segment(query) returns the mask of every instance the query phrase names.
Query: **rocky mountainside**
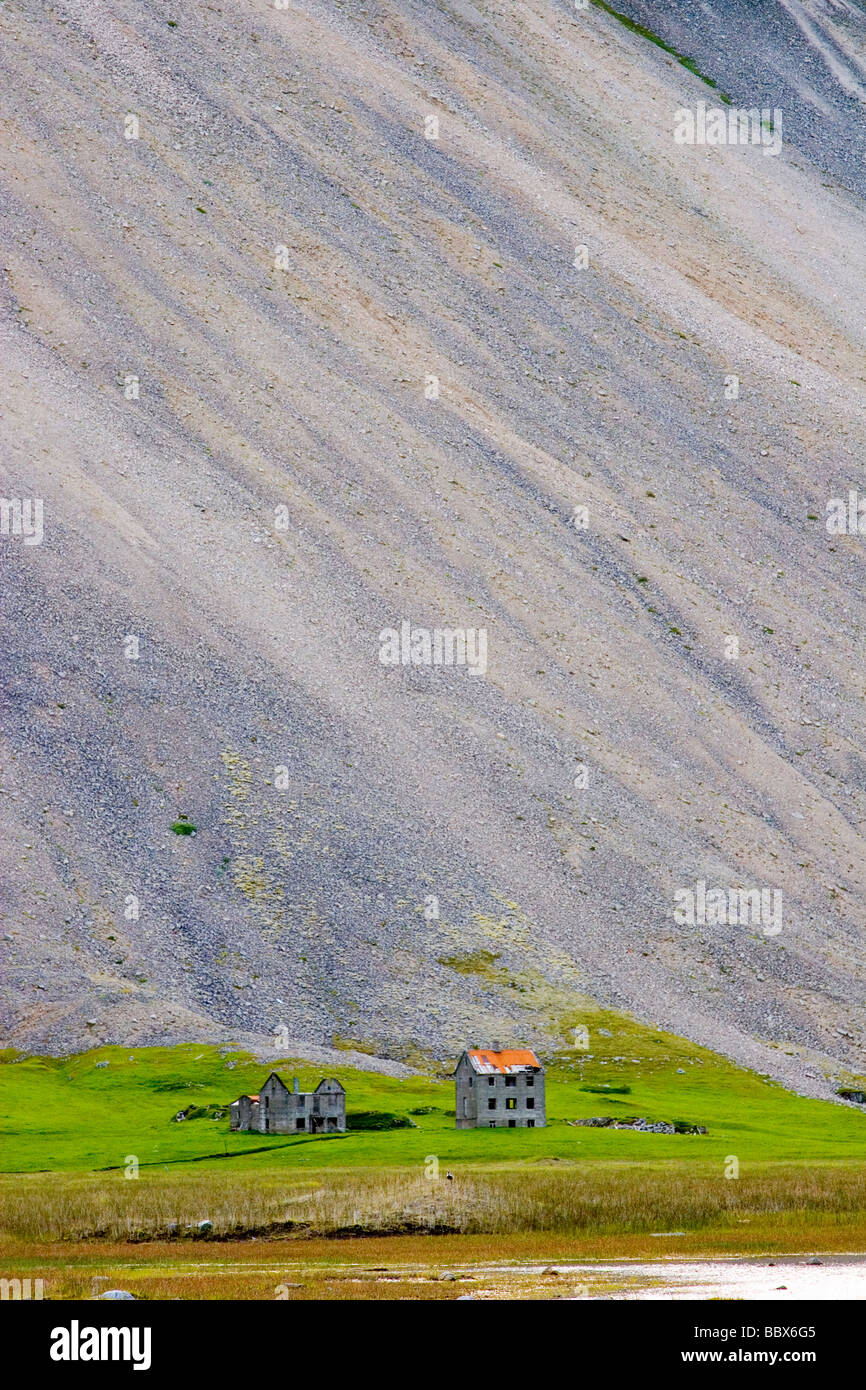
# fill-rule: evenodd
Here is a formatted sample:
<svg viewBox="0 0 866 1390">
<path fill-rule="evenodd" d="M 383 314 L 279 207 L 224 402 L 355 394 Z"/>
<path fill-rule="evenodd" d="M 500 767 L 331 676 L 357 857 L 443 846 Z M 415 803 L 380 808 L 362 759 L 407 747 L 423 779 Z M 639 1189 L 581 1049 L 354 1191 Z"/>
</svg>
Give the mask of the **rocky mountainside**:
<svg viewBox="0 0 866 1390">
<path fill-rule="evenodd" d="M 809 1092 L 826 1093 L 823 1070 L 864 1070 L 864 545 L 856 520 L 866 441 L 866 220 L 863 203 L 866 12 L 848 0 L 613 4 L 299 0 L 285 1 L 25 0 L 0 7 L 2 450 L 0 800 L 4 1037 L 34 1048 L 283 1034 L 312 1048 L 357 1044 L 399 1061 L 495 1036 L 562 1046 L 591 998 L 677 1031 Z M 768 108 L 747 143 L 682 143 L 682 114 L 742 108 Z M 699 887 L 762 890 L 773 913 L 759 918 L 678 910 Z"/>
</svg>

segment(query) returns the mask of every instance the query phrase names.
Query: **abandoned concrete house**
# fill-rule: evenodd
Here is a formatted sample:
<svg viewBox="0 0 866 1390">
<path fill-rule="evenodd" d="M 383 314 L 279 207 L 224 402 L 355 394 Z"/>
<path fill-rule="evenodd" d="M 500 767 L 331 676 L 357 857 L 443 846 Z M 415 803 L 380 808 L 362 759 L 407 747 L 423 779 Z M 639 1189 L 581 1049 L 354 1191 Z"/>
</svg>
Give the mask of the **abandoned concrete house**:
<svg viewBox="0 0 866 1390">
<path fill-rule="evenodd" d="M 293 1078 L 291 1090 L 276 1073 L 271 1072 L 258 1095 L 243 1095 L 230 1106 L 230 1128 L 234 1130 L 278 1134 L 305 1132 L 316 1134 L 346 1131 L 346 1093 L 340 1082 L 334 1078 L 323 1078 L 313 1092 L 301 1092 L 298 1078 Z"/>
<path fill-rule="evenodd" d="M 454 1073 L 456 1090 L 456 1127 L 460 1129 L 475 1127 L 542 1127 L 546 1125 L 544 1069 L 535 1054 L 529 1049 L 502 1049 L 495 1041 L 490 1048 L 468 1048 L 461 1056 Z"/>
</svg>

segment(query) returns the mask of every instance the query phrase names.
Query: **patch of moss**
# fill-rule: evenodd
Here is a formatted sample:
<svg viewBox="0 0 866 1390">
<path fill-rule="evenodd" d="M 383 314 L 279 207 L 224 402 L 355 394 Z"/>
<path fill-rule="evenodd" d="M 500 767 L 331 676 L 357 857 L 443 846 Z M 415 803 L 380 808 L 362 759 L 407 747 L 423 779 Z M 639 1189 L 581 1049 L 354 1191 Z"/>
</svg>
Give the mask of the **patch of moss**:
<svg viewBox="0 0 866 1390">
<path fill-rule="evenodd" d="M 229 1104 L 222 1105 L 211 1103 L 200 1106 L 192 1105 L 178 1112 L 172 1117 L 172 1121 L 177 1123 L 197 1119 L 209 1119 L 213 1121 L 221 1120 L 227 1117 L 229 1113 Z"/>
<path fill-rule="evenodd" d="M 346 1051 L 353 1051 L 366 1055 L 377 1056 L 377 1049 L 375 1045 L 354 1039 L 349 1038 L 336 1034 L 332 1036 L 331 1044 L 334 1049 Z"/>
<path fill-rule="evenodd" d="M 730 97 L 718 89 L 716 82 L 698 69 L 694 59 L 682 54 L 651 30 L 616 10 L 604 0 L 592 0 L 592 3 L 619 21 L 627 29 L 657 46 L 667 53 L 708 86 L 716 90 L 720 100 L 727 105 L 732 105 Z"/>
<path fill-rule="evenodd" d="M 498 974 L 495 963 L 500 958 L 499 953 L 481 949 L 472 953 L 439 958 L 438 963 L 462 975 L 483 975 Z"/>
<path fill-rule="evenodd" d="M 416 1127 L 411 1119 L 407 1116 L 384 1112 L 369 1111 L 348 1113 L 346 1122 L 348 1130 L 383 1131 Z"/>
</svg>

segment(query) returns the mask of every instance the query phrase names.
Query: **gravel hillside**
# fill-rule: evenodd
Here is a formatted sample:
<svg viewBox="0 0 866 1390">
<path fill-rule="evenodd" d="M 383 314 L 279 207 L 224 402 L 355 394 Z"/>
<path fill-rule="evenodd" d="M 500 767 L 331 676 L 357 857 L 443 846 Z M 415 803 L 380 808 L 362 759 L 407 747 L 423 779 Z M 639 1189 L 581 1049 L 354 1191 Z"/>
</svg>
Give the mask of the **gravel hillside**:
<svg viewBox="0 0 866 1390">
<path fill-rule="evenodd" d="M 0 922 L 4 1037 L 33 1048 L 287 1035 L 312 1049 L 357 1045 L 399 1062 L 497 1036 L 562 1046 L 592 999 L 682 1033 L 807 1092 L 827 1094 L 825 1076 L 866 1070 L 864 896 L 864 533 L 828 533 L 828 504 L 866 487 L 865 7 L 780 0 L 614 5 L 666 48 L 601 4 L 298 0 L 153 3 L 149 0 L 27 0 L 0 5 L 2 498 L 33 502 L 0 533 Z M 779 146 L 677 144 L 677 110 L 727 106 L 775 108 Z M 699 885 L 781 894 L 779 924 L 677 921 L 676 893 Z M 402 626 L 485 632 L 486 664 L 428 665 L 425 635 L 415 637 L 416 664 L 383 664 L 381 632 Z"/>
</svg>

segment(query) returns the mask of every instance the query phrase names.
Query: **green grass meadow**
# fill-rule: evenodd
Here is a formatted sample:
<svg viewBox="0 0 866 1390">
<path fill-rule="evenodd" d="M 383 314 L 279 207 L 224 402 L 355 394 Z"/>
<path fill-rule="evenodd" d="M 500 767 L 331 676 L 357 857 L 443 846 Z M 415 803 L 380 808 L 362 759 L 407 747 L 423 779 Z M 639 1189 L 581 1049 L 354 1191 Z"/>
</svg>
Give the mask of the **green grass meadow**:
<svg viewBox="0 0 866 1390">
<path fill-rule="evenodd" d="M 300 1058 L 261 1063 L 247 1053 L 194 1044 L 167 1048 L 102 1048 L 66 1058 L 37 1057 L 9 1051 L 0 1054 L 0 1172 L 71 1171 L 122 1168 L 133 1154 L 142 1167 L 194 1161 L 233 1166 L 399 1166 L 420 1163 L 434 1150 L 441 1161 L 465 1164 L 556 1158 L 723 1162 L 732 1153 L 741 1162 L 862 1161 L 866 1155 L 866 1113 L 829 1102 L 805 1099 L 678 1038 L 629 1026 L 627 1031 L 610 1018 L 612 1038 L 593 1037 L 592 1060 L 575 1050 L 546 1057 L 547 1129 L 455 1130 L 453 1082 L 442 1073 L 398 1079 L 347 1067 L 312 1066 Z M 227 1117 L 174 1122 L 173 1115 L 189 1106 L 226 1105 L 243 1092 L 256 1092 L 271 1070 L 300 1077 L 302 1089 L 312 1089 L 325 1072 L 336 1074 L 347 1089 L 347 1115 L 373 1111 L 409 1117 L 416 1128 L 354 1132 L 323 1138 L 231 1134 Z M 708 1136 L 674 1136 L 572 1127 L 566 1121 L 598 1115 L 644 1116 L 652 1120 L 683 1120 L 708 1127 Z M 430 1106 L 433 1113 L 412 1114 Z"/>
<path fill-rule="evenodd" d="M 445 1163 L 484 1164 L 545 1158 L 666 1162 L 688 1160 L 721 1165 L 730 1154 L 742 1164 L 819 1161 L 860 1162 L 866 1157 L 866 1113 L 852 1108 L 803 1098 L 678 1038 L 648 1031 L 609 1016 L 610 1039 L 594 1033 L 591 1059 L 577 1050 L 547 1056 L 547 1129 L 455 1130 L 453 1082 L 443 1072 L 398 1079 L 352 1068 L 312 1066 L 300 1058 L 262 1064 L 246 1053 L 196 1044 L 165 1048 L 102 1048 L 66 1058 L 37 1057 L 9 1051 L 0 1054 L 0 1172 L 104 1170 L 123 1167 L 133 1154 L 141 1167 L 197 1162 L 245 1170 L 258 1167 L 399 1166 L 421 1164 L 432 1151 Z M 319 1138 L 230 1133 L 228 1118 L 174 1121 L 173 1115 L 189 1106 L 226 1105 L 243 1092 L 256 1092 L 271 1070 L 300 1077 L 302 1089 L 312 1089 L 326 1070 L 338 1076 L 347 1090 L 347 1116 L 370 1111 L 409 1117 L 415 1128 L 349 1131 L 344 1135 Z M 683 1120 L 708 1127 L 708 1136 L 674 1136 L 572 1127 L 566 1121 L 598 1115 L 644 1116 L 652 1120 Z"/>
<path fill-rule="evenodd" d="M 672 1250 L 857 1250 L 866 1237 L 866 1114 L 855 1108 L 802 1098 L 682 1039 L 642 1027 L 616 1014 L 598 1014 L 592 1030 L 592 1051 L 564 1050 L 546 1057 L 548 1126 L 542 1129 L 455 1130 L 453 1082 L 443 1069 L 396 1079 L 356 1068 L 312 1066 L 301 1058 L 262 1063 L 242 1051 L 195 1044 L 164 1048 L 103 1048 L 63 1058 L 0 1053 L 2 1128 L 0 1139 L 0 1238 L 6 1257 L 28 1259 L 28 1243 L 48 1242 L 60 1280 L 88 1245 L 142 1250 L 167 1241 L 202 1246 L 195 1223 L 206 1218 L 211 1241 L 315 1246 L 334 1237 L 396 1239 L 419 1260 L 431 1241 L 494 1239 L 503 1258 L 511 1240 L 583 1241 L 586 1253 L 645 1256 L 658 1248 L 655 1236 L 679 1233 Z M 173 1120 L 180 1109 L 226 1106 L 242 1092 L 256 1092 L 272 1069 L 311 1090 L 325 1072 L 338 1076 L 347 1090 L 348 1133 L 314 1138 L 230 1133 L 228 1116 Z M 705 1125 L 704 1137 L 573 1127 L 567 1121 L 603 1114 Z M 411 1128 L 352 1129 L 353 1118 L 372 1113 L 411 1120 Z M 56 1259 L 57 1242 L 67 1242 L 68 1260 Z"/>
</svg>

